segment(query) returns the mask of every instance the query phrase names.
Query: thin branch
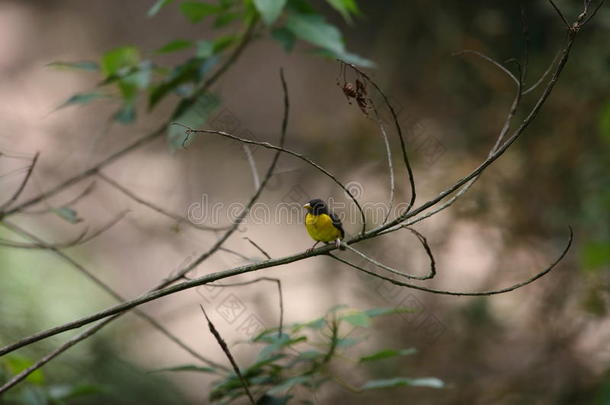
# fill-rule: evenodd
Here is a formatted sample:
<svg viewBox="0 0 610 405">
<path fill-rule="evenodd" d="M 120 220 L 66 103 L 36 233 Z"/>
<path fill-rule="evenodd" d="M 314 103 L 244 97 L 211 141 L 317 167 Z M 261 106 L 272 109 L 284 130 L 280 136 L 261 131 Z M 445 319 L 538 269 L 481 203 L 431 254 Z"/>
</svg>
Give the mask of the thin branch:
<svg viewBox="0 0 610 405">
<path fill-rule="evenodd" d="M 244 260 L 248 262 L 253 262 L 257 261 L 253 258 L 251 258 L 240 253 L 234 250 L 225 247 L 221 247 L 217 250 L 221 251 L 225 251 L 223 252 L 229 253 Z"/>
<path fill-rule="evenodd" d="M 561 55 L 562 51 L 560 50 L 554 57 L 552 61 L 549 65 L 548 67 L 538 80 L 538 81 L 525 90 L 523 91 L 522 95 L 525 95 L 531 92 L 537 88 L 541 83 L 543 83 L 547 76 L 549 75 L 558 59 Z"/>
<path fill-rule="evenodd" d="M 393 166 L 391 149 L 388 136 L 386 132 L 385 127 L 379 116 L 377 109 L 373 102 L 370 103 L 372 107 L 375 115 L 375 120 L 376 120 L 383 138 L 386 150 L 386 154 L 388 165 L 389 178 L 390 186 L 390 192 L 388 204 L 388 209 L 383 221 L 383 223 L 386 223 L 391 213 L 394 201 L 395 187 L 394 169 Z"/>
<path fill-rule="evenodd" d="M 478 51 L 466 49 L 452 54 L 454 56 L 460 56 L 466 54 L 472 54 L 477 56 L 485 60 L 490 63 L 496 67 L 504 73 L 510 78 L 518 85 L 519 81 L 515 75 L 509 70 L 501 64 L 492 58 Z"/>
<path fill-rule="evenodd" d="M 256 402 L 249 389 L 247 382 L 243 376 L 239 368 L 226 343 L 209 318 L 202 305 L 199 305 L 207 321 L 209 330 L 212 334 L 229 360 L 237 376 L 238 376 L 247 395 L 253 405 L 256 405 Z"/>
<path fill-rule="evenodd" d="M 566 18 L 562 12 L 553 1 L 554 0 L 548 0 L 548 1 L 557 13 L 568 30 L 571 30 L 572 28 L 570 24 L 568 22 Z"/>
<path fill-rule="evenodd" d="M 604 4 L 605 0 L 600 0 L 599 2 L 593 11 L 588 18 L 584 20 L 585 21 L 581 23 L 581 26 L 584 26 L 589 23 L 590 20 L 596 15 L 598 11 L 602 6 Z"/>
<path fill-rule="evenodd" d="M 129 211 L 127 210 L 122 212 L 106 224 L 104 225 L 94 232 L 87 236 L 88 230 L 87 228 L 71 241 L 60 243 L 23 243 L 0 239 L 0 245 L 13 248 L 34 249 L 47 249 L 51 248 L 58 249 L 64 249 L 85 244 L 108 230 L 125 217 L 125 216 Z"/>
<path fill-rule="evenodd" d="M 22 172 L 26 172 L 30 169 L 31 165 L 28 164 L 27 166 L 17 168 L 1 174 L 0 177 L 0 178 L 5 177 L 7 177 L 13 175 L 18 174 Z"/>
<path fill-rule="evenodd" d="M 0 217 L 4 212 L 11 204 L 17 200 L 23 191 L 31 176 L 40 154 L 37 152 L 34 156 L 32 160 L 29 168 L 25 176 L 20 185 L 13 195 L 4 203 L 0 207 Z"/>
<path fill-rule="evenodd" d="M 126 188 L 107 176 L 101 172 L 97 172 L 98 177 L 113 187 L 133 200 L 163 215 L 180 223 L 185 223 L 196 229 L 206 231 L 218 231 L 227 229 L 230 227 L 212 227 L 196 224 L 184 217 L 170 212 L 148 201 L 141 198 Z"/>
<path fill-rule="evenodd" d="M 427 275 L 419 276 L 410 275 L 388 266 L 374 259 L 349 245 L 343 245 L 349 250 L 355 253 L 368 262 L 380 268 L 393 274 L 407 279 L 420 280 L 426 280 L 434 278 L 436 274 L 435 260 L 430 248 L 425 237 L 414 229 L 406 228 L 416 236 L 422 245 L 430 261 L 430 271 Z"/>
<path fill-rule="evenodd" d="M 263 254 L 267 259 L 271 259 L 271 256 L 259 245 L 248 237 L 244 237 L 243 239 L 247 240 L 247 241 Z"/>
<path fill-rule="evenodd" d="M 366 221 L 364 212 L 360 204 L 350 190 L 329 171 L 320 165 L 316 163 L 302 154 L 285 148 L 282 146 L 278 146 L 271 144 L 268 142 L 257 141 L 240 137 L 223 131 L 202 129 L 194 129 L 177 122 L 172 125 L 177 125 L 186 129 L 187 135 L 205 133 L 219 135 L 245 144 L 249 144 L 261 146 L 265 148 L 288 154 L 301 160 L 320 171 L 329 178 L 343 190 L 348 195 L 358 208 L 362 220 L 363 230 L 366 226 Z"/>
<path fill-rule="evenodd" d="M 345 264 L 357 270 L 399 286 L 410 288 L 435 294 L 458 296 L 488 296 L 506 293 L 518 289 L 534 282 L 548 273 L 564 258 L 570 248 L 573 241 L 573 232 L 571 226 L 569 240 L 559 256 L 552 262 L 550 266 L 526 280 L 502 289 L 484 291 L 466 292 L 459 292 L 444 290 L 439 290 L 418 285 L 406 283 L 387 277 L 378 274 L 330 253 L 327 254 L 336 260 Z"/>
<path fill-rule="evenodd" d="M 82 191 L 73 198 L 69 200 L 64 203 L 58 205 L 62 207 L 67 207 L 75 204 L 79 201 L 87 196 L 94 190 L 96 183 L 97 182 L 93 181 Z M 48 207 L 41 209 L 23 210 L 20 212 L 31 215 L 42 214 L 46 214 L 56 208 L 52 206 L 48 205 Z M 45 199 L 45 203 L 49 203 L 46 201 Z"/>
<path fill-rule="evenodd" d="M 390 102 L 384 91 L 364 72 L 354 65 L 340 60 L 340 63 L 348 66 L 368 81 L 376 90 L 380 94 L 391 113 L 395 126 L 396 132 L 399 138 L 403 162 L 408 173 L 411 196 L 407 207 L 403 215 L 407 214 L 414 205 L 416 198 L 416 188 L 414 174 L 408 156 L 406 142 L 403 135 L 398 116 L 393 106 Z M 364 234 L 364 228 L 362 232 Z"/>
<path fill-rule="evenodd" d="M 281 280 L 277 278 L 267 277 L 261 277 L 256 279 L 248 281 L 243 282 L 227 283 L 211 283 L 207 285 L 222 287 L 226 287 L 241 286 L 253 284 L 262 281 L 268 281 L 276 283 L 278 290 L 279 305 L 280 313 L 279 318 L 278 337 L 281 337 L 283 330 L 284 308 L 282 287 Z"/>
<path fill-rule="evenodd" d="M 260 186 L 260 180 L 255 160 L 254 159 L 251 150 L 248 145 L 242 145 L 248 161 L 252 175 L 253 178 L 254 188 L 256 191 Z"/>
<path fill-rule="evenodd" d="M 524 9 L 523 4 L 520 5 L 521 19 L 522 28 L 523 44 L 522 61 L 521 63 L 523 67 L 521 73 L 519 82 L 520 80 L 521 86 L 525 83 L 527 75 L 527 71 L 529 63 L 529 56 L 530 40 L 529 29 L 527 21 L 526 14 Z"/>
</svg>

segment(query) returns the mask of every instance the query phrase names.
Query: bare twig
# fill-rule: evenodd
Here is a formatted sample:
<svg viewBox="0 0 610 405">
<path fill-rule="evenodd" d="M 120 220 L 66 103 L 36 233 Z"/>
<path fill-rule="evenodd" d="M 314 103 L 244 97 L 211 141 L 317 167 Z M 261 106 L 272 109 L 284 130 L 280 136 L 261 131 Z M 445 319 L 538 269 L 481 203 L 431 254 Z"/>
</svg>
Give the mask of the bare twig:
<svg viewBox="0 0 610 405">
<path fill-rule="evenodd" d="M 253 284 L 262 281 L 268 281 L 276 283 L 278 289 L 279 307 L 280 311 L 279 319 L 278 336 L 281 337 L 283 330 L 284 308 L 282 287 L 281 280 L 277 278 L 267 277 L 261 277 L 256 279 L 248 281 L 243 282 L 227 283 L 211 283 L 207 285 L 222 287 L 226 287 L 241 286 Z"/>
<path fill-rule="evenodd" d="M 256 405 L 256 402 L 249 389 L 248 384 L 241 372 L 226 343 L 209 318 L 202 305 L 199 305 L 207 321 L 209 329 L 212 334 L 229 360 L 232 366 L 234 371 L 240 380 L 245 391 L 252 404 Z"/>
<path fill-rule="evenodd" d="M 39 157 L 39 151 L 34 156 L 32 160 L 29 168 L 25 176 L 20 185 L 13 195 L 4 203 L 0 207 L 0 217 L 4 212 L 11 204 L 17 200 L 23 191 L 31 176 L 34 168 L 36 164 Z"/>
<path fill-rule="evenodd" d="M 557 13 L 568 30 L 572 29 L 571 28 L 571 26 L 566 19 L 563 13 L 562 12 L 552 0 L 548 0 L 548 1 Z"/>
<path fill-rule="evenodd" d="M 252 175 L 253 178 L 254 188 L 256 191 L 260 186 L 260 180 L 255 160 L 254 159 L 251 150 L 248 145 L 242 145 L 248 161 Z"/>
<path fill-rule="evenodd" d="M 416 188 L 414 174 L 408 156 L 406 142 L 403 135 L 398 116 L 393 106 L 390 102 L 384 91 L 366 74 L 356 66 L 340 60 L 340 63 L 347 65 L 370 83 L 382 97 L 392 116 L 397 134 L 400 142 L 401 152 L 404 164 L 408 174 L 411 193 L 410 199 L 407 207 L 403 215 L 407 214 L 414 205 L 416 198 Z M 364 234 L 364 230 L 363 228 L 362 234 Z"/>
<path fill-rule="evenodd" d="M 247 241 L 263 254 L 267 259 L 271 259 L 271 256 L 259 245 L 248 237 L 244 237 L 243 239 L 247 240 Z"/>
<path fill-rule="evenodd" d="M 0 240 L 0 245 L 13 248 L 34 249 L 48 249 L 51 247 L 55 249 L 64 249 L 84 244 L 97 237 L 112 227 L 122 219 L 124 218 L 129 211 L 123 211 L 109 222 L 94 232 L 87 236 L 88 229 L 85 229 L 79 236 L 68 242 L 52 243 L 36 243 L 32 244 L 28 243 L 23 243 L 6 240 Z"/>
<path fill-rule="evenodd" d="M 495 290 L 468 292 L 459 292 L 444 290 L 439 290 L 413 284 L 405 283 L 388 277 L 382 276 L 378 274 L 330 253 L 327 254 L 336 260 L 345 264 L 353 268 L 396 285 L 410 288 L 430 293 L 443 295 L 462 296 L 488 296 L 501 294 L 516 290 L 534 282 L 548 273 L 564 258 L 570 248 L 573 241 L 573 232 L 570 227 L 570 233 L 569 240 L 559 256 L 552 262 L 550 266 L 524 281 L 515 284 L 505 288 Z"/>
<path fill-rule="evenodd" d="M 143 199 L 138 196 L 101 172 L 97 172 L 98 177 L 133 200 L 143 205 L 144 205 L 157 212 L 180 223 L 185 223 L 194 228 L 199 230 L 210 231 L 218 231 L 227 229 L 230 227 L 211 227 L 193 223 L 187 218 L 170 212 L 160 207 L 153 203 Z"/>
<path fill-rule="evenodd" d="M 202 129 L 194 129 L 179 123 L 172 123 L 186 129 L 186 135 L 204 133 L 219 135 L 245 144 L 249 144 L 261 146 L 265 148 L 288 154 L 301 160 L 312 166 L 321 172 L 329 178 L 343 190 L 351 199 L 356 205 L 360 213 L 363 226 L 363 230 L 366 226 L 366 221 L 363 209 L 360 204 L 350 190 L 329 171 L 304 155 L 298 152 L 287 149 L 282 146 L 277 146 L 269 143 L 243 138 L 237 136 L 223 131 Z"/>
<path fill-rule="evenodd" d="M 406 228 L 416 236 L 422 245 L 430 261 L 430 269 L 429 273 L 423 276 L 416 276 L 407 274 L 386 265 L 374 259 L 349 245 L 344 245 L 347 249 L 355 253 L 366 261 L 386 271 L 403 278 L 417 280 L 427 280 L 433 278 L 436 274 L 435 260 L 430 248 L 425 237 L 417 231 L 410 228 Z"/>
<path fill-rule="evenodd" d="M 62 207 L 67 207 L 75 204 L 82 199 L 89 195 L 93 190 L 95 186 L 96 182 L 92 181 L 86 188 L 74 197 L 66 202 L 58 205 Z M 21 212 L 27 214 L 31 215 L 42 214 L 46 214 L 56 208 L 55 207 L 48 205 L 48 207 L 41 209 L 22 210 Z M 48 204 L 48 201 L 43 201 Z"/>
<path fill-rule="evenodd" d="M 394 170 L 393 166 L 391 149 L 388 136 L 385 129 L 385 126 L 380 118 L 375 104 L 371 100 L 371 105 L 375 115 L 375 120 L 376 120 L 383 138 L 386 150 L 386 154 L 388 165 L 389 178 L 390 186 L 390 192 L 388 204 L 388 209 L 383 221 L 383 223 L 386 223 L 391 213 L 394 201 L 395 185 Z"/>
<path fill-rule="evenodd" d="M 477 56 L 485 60 L 493 65 L 499 69 L 514 81 L 518 86 L 519 81 L 515 75 L 509 70 L 501 64 L 492 58 L 478 51 L 466 49 L 455 53 L 454 52 L 453 56 L 460 56 L 466 54 L 472 54 Z"/>
</svg>

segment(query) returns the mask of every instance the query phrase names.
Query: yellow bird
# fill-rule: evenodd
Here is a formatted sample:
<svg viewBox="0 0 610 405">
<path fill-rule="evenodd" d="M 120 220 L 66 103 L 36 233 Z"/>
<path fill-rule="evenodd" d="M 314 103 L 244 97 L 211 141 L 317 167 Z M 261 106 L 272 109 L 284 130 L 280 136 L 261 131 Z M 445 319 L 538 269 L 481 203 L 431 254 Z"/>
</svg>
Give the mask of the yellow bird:
<svg viewBox="0 0 610 405">
<path fill-rule="evenodd" d="M 319 242 L 323 242 L 327 243 L 334 241 L 338 249 L 341 248 L 340 240 L 344 238 L 345 234 L 340 220 L 335 214 L 331 212 L 323 201 L 319 199 L 313 199 L 303 206 L 307 211 L 305 218 L 305 226 L 309 235 L 317 242 L 308 250 L 313 250 Z"/>
</svg>

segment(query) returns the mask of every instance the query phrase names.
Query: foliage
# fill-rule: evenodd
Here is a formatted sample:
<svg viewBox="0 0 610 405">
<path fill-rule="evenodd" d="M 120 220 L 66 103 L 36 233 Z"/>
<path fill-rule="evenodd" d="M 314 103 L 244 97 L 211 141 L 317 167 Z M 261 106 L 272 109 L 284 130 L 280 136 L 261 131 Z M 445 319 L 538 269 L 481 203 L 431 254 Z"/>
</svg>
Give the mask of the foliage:
<svg viewBox="0 0 610 405">
<path fill-rule="evenodd" d="M 60 107 L 83 105 L 102 98 L 118 101 L 120 106 L 111 117 L 113 121 L 123 124 L 130 124 L 136 122 L 139 99 L 146 98 L 147 111 L 151 111 L 173 95 L 175 104 L 168 119 L 194 127 L 202 125 L 218 104 L 206 102 L 217 97 L 209 93 L 207 84 L 222 59 L 230 61 L 232 52 L 239 52 L 240 46 L 250 39 L 262 20 L 263 29 L 288 52 L 292 50 L 297 39 L 313 45 L 315 53 L 332 58 L 338 58 L 364 66 L 371 66 L 372 62 L 347 51 L 341 31 L 335 26 L 329 23 L 306 0 L 218 0 L 214 2 L 159 0 L 148 10 L 148 17 L 154 17 L 170 6 L 176 6 L 185 19 L 194 24 L 209 22 L 213 29 L 224 31 L 212 38 L 170 39 L 150 55 L 134 46 L 122 46 L 104 53 L 99 61 L 55 62 L 49 65 L 61 69 L 74 69 L 101 74 L 102 78 L 94 90 L 70 96 Z M 329 4 L 348 22 L 360 12 L 355 0 L 328 0 Z M 155 56 L 183 52 L 187 59 L 172 66 L 165 66 L 155 60 Z M 183 139 L 170 129 L 168 133 L 170 144 L 175 147 L 182 145 Z M 232 27 L 232 33 L 225 35 L 226 27 Z"/>
<path fill-rule="evenodd" d="M 354 392 L 402 386 L 412 386 L 442 388 L 444 383 L 436 378 L 414 378 L 396 377 L 370 380 L 358 387 L 353 386 L 334 375 L 330 367 L 331 361 L 348 358 L 346 351 L 364 342 L 362 338 L 350 337 L 355 329 L 370 327 L 374 317 L 412 311 L 404 308 L 378 308 L 366 311 L 361 311 L 341 306 L 337 306 L 328 311 L 325 316 L 306 322 L 293 324 L 287 327 L 287 331 L 281 333 L 278 329 L 267 329 L 247 342 L 263 346 L 254 362 L 240 371 L 259 404 L 286 404 L 295 398 L 294 391 L 297 387 L 313 392 L 329 381 L 337 381 L 344 387 Z M 158 370 L 154 372 L 171 372 L 188 371 L 201 372 L 221 377 L 214 382 L 209 394 L 209 401 L 220 404 L 227 404 L 246 395 L 240 379 L 234 372 L 229 373 L 215 368 L 187 364 Z M 414 354 L 416 349 L 385 349 L 351 360 L 360 365 L 381 361 L 389 358 Z"/>
<path fill-rule="evenodd" d="M 0 403 L 10 405 L 14 404 L 31 405 L 60 405 L 65 404 L 70 400 L 88 396 L 102 392 L 102 388 L 97 385 L 82 383 L 60 384 L 49 384 L 40 368 L 28 376 L 25 381 L 5 395 Z M 25 357 L 16 355 L 12 355 L 1 358 L 0 365 L 0 386 L 8 381 L 11 377 L 20 373 L 33 365 L 32 361 Z"/>
</svg>

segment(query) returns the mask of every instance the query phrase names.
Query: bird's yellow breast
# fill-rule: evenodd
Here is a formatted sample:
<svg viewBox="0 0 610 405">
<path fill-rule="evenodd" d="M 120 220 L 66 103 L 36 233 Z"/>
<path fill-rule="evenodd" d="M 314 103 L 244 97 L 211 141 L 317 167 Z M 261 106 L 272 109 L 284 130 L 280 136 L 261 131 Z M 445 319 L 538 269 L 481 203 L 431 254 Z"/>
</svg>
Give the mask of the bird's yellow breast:
<svg viewBox="0 0 610 405">
<path fill-rule="evenodd" d="M 332 219 L 329 215 L 325 214 L 315 215 L 307 212 L 305 219 L 305 226 L 310 236 L 317 241 L 327 242 L 334 241 L 342 236 L 339 229 L 334 226 Z"/>
</svg>

